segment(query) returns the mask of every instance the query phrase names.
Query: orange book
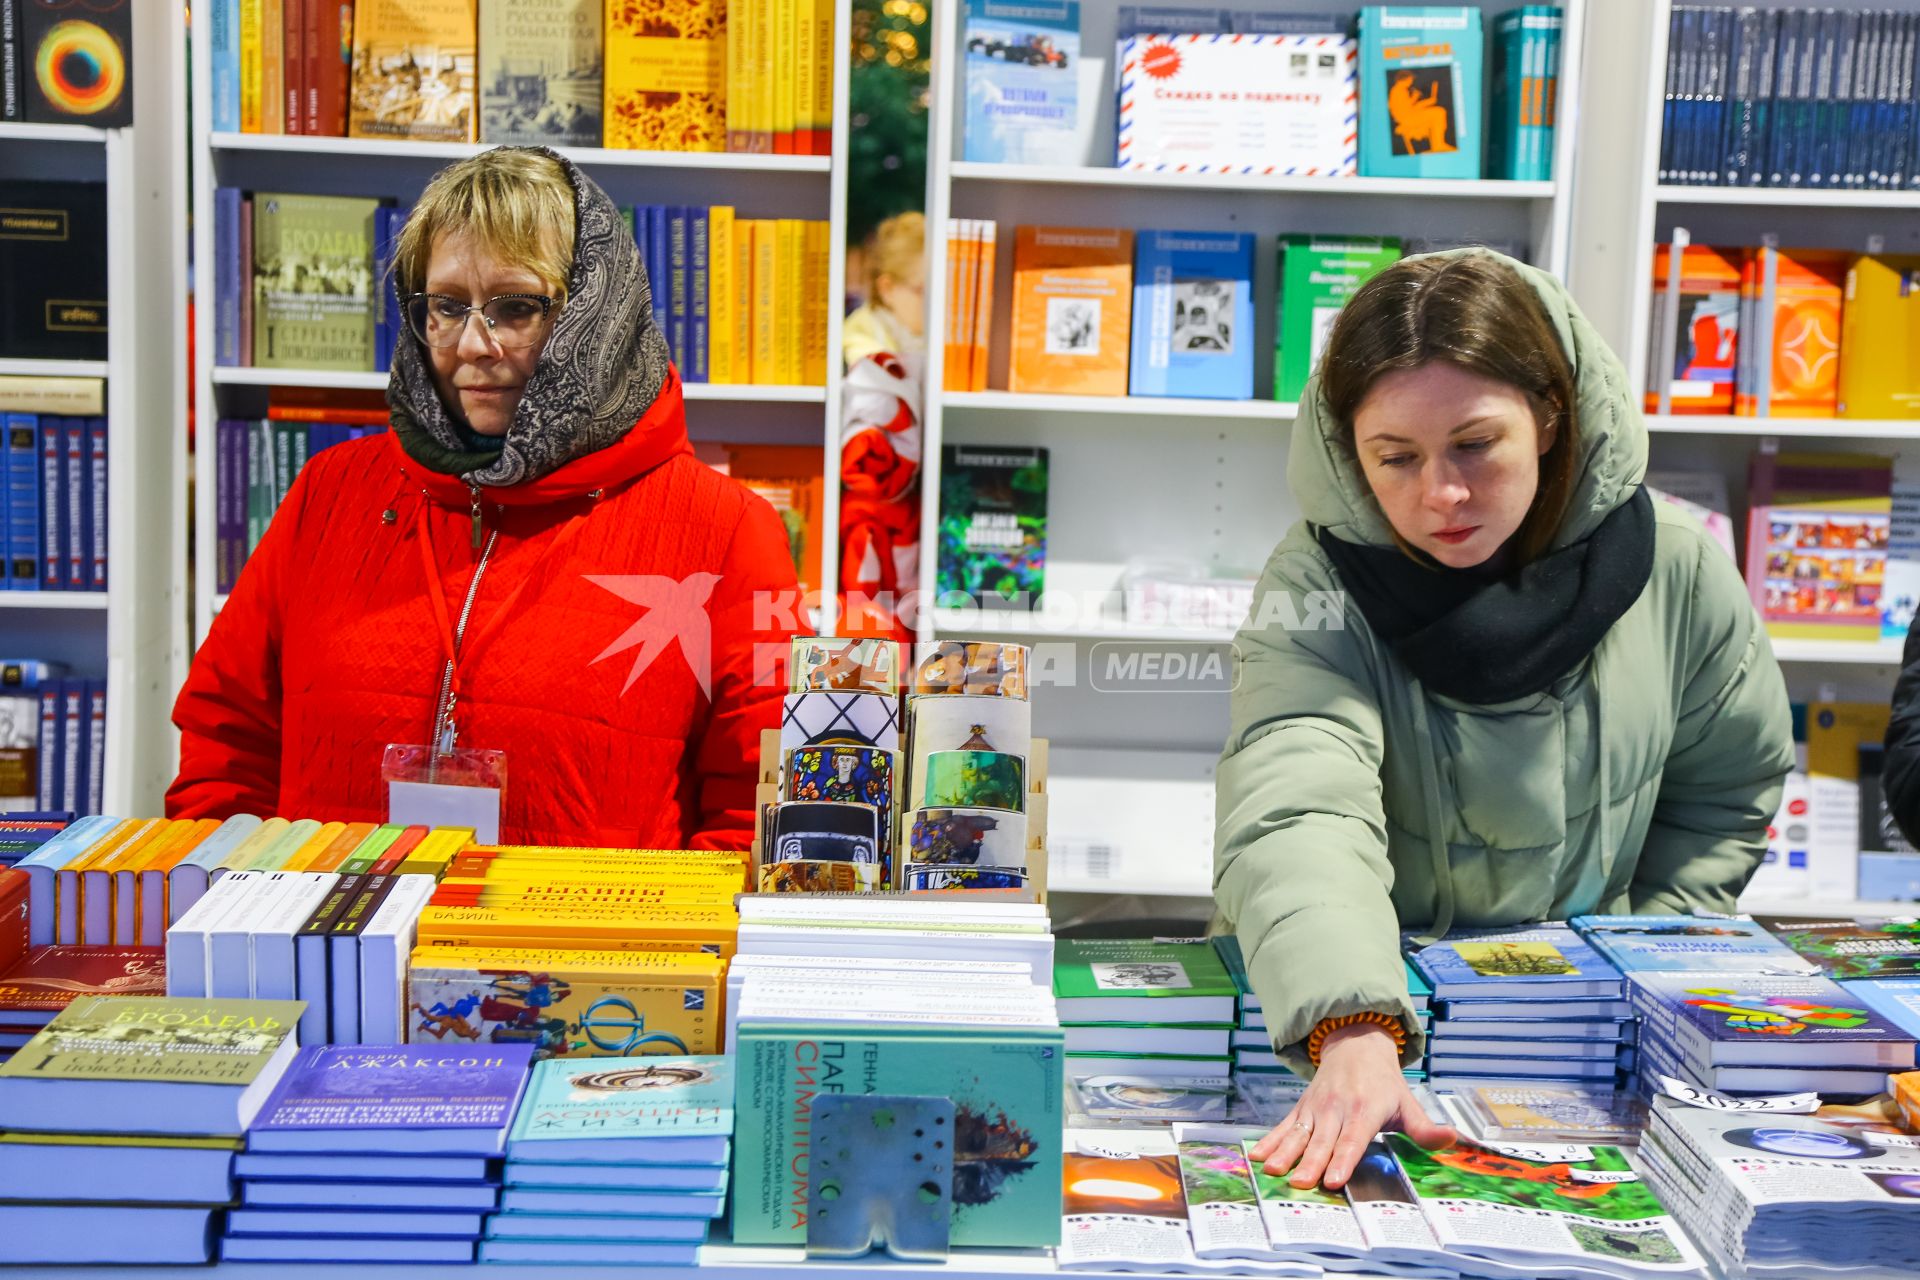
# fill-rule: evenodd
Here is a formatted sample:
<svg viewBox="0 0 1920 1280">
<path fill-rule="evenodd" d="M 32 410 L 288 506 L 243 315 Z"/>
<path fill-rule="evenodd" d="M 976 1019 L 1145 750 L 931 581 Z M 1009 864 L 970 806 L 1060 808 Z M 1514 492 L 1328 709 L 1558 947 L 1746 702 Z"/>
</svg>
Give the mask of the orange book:
<svg viewBox="0 0 1920 1280">
<path fill-rule="evenodd" d="M 1729 414 L 1733 413 L 1742 285 L 1741 251 L 1701 245 L 1682 246 L 1674 336 L 1669 340 L 1666 324 L 1671 246 L 1656 244 L 1653 257 L 1653 286 L 1646 412 L 1659 412 L 1661 369 L 1666 369 L 1671 414 Z"/>
<path fill-rule="evenodd" d="M 113 945 L 113 926 L 115 906 L 115 874 L 129 857 L 140 853 L 170 827 L 169 819 L 152 819 L 144 822 L 124 839 L 110 846 L 98 847 L 77 866 L 80 898 L 80 912 L 77 935 L 74 940 L 83 945 Z"/>
<path fill-rule="evenodd" d="M 1120 396 L 1127 394 L 1130 329 L 1132 232 L 1122 229 L 1021 226 L 1016 233 L 1008 389 L 1014 392 Z"/>
<path fill-rule="evenodd" d="M 347 823 L 320 852 L 312 858 L 305 869 L 313 872 L 336 873 L 341 864 L 379 825 L 371 822 Z"/>
<path fill-rule="evenodd" d="M 300 872 L 316 870 L 311 864 L 336 840 L 347 825 L 338 821 L 322 823 L 314 833 L 290 855 L 282 870 Z"/>
<path fill-rule="evenodd" d="M 965 317 L 971 298 L 966 283 L 968 229 L 972 223 L 969 219 L 950 218 L 947 223 L 945 280 L 946 288 L 942 349 L 943 368 L 942 389 L 948 391 L 965 390 L 968 384 L 968 371 L 965 338 L 968 328 Z"/>
<path fill-rule="evenodd" d="M 212 833 L 223 825 L 223 820 L 208 818 L 177 825 L 185 828 L 180 837 L 154 853 L 139 870 L 139 896 L 138 919 L 139 946 L 162 946 L 169 921 L 168 900 L 169 876 L 173 869 L 194 852 Z"/>
<path fill-rule="evenodd" d="M 811 154 L 825 156 L 832 152 L 835 33 L 835 0 L 812 0 L 815 33 L 813 57 L 818 66 L 813 82 L 815 97 L 812 114 L 813 136 L 811 142 Z"/>
<path fill-rule="evenodd" d="M 802 279 L 804 324 L 801 374 L 803 382 L 811 386 L 824 386 L 826 381 L 827 339 L 827 299 L 830 269 L 830 227 L 826 221 L 810 220 L 802 224 Z"/>
<path fill-rule="evenodd" d="M 991 220 L 980 220 L 977 224 L 979 231 L 975 249 L 977 282 L 974 291 L 973 314 L 968 345 L 968 362 L 970 373 L 967 390 L 980 391 L 987 388 L 995 293 L 995 278 L 997 266 L 997 224 Z"/>
<path fill-rule="evenodd" d="M 1763 247 L 1749 251 L 1742 275 L 1742 347 L 1734 413 L 1757 417 L 1764 398 L 1770 417 L 1830 418 L 1837 413 L 1842 303 L 1849 254 L 1825 250 L 1780 250 Z"/>
<path fill-rule="evenodd" d="M 370 869 L 369 875 L 392 875 L 410 853 L 426 838 L 431 829 L 423 825 L 410 825 L 405 828 L 379 857 Z"/>
<path fill-rule="evenodd" d="M 822 457 L 819 448 L 773 445 L 743 445 L 729 447 L 728 474 L 759 494 L 773 506 L 785 524 L 803 590 L 821 583 L 821 571 L 824 491 Z"/>
</svg>

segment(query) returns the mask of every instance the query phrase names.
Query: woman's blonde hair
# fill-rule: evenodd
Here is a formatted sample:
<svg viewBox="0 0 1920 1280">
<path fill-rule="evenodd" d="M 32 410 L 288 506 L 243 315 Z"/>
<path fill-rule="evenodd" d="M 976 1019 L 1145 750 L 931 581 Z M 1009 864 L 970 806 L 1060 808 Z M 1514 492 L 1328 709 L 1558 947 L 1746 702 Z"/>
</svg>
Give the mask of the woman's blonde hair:
<svg viewBox="0 0 1920 1280">
<path fill-rule="evenodd" d="M 875 296 L 882 275 L 901 281 L 923 262 L 925 247 L 925 218 L 921 212 L 907 211 L 889 218 L 880 223 L 873 233 L 872 248 L 867 258 L 869 296 Z"/>
<path fill-rule="evenodd" d="M 571 184 L 558 161 L 531 148 L 498 147 L 448 166 L 435 175 L 421 195 L 398 238 L 393 261 L 400 292 L 405 295 L 423 290 L 434 243 L 444 234 L 468 234 L 494 258 L 529 268 L 559 300 L 564 298 L 574 256 L 575 198 Z"/>
</svg>

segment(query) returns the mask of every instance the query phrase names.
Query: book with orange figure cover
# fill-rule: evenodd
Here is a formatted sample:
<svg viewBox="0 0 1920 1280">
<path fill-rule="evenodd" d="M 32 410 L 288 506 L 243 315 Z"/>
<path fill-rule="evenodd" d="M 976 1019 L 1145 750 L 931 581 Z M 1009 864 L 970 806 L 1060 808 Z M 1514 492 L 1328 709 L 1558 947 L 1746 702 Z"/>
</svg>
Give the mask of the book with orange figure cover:
<svg viewBox="0 0 1920 1280">
<path fill-rule="evenodd" d="M 1131 307 L 1132 232 L 1122 229 L 1021 226 L 1015 240 L 1009 387 L 1011 392 L 1120 396 L 1127 394 Z"/>
<path fill-rule="evenodd" d="M 1743 336 L 1738 355 L 1735 412 L 1739 416 L 1835 417 L 1839 383 L 1841 314 L 1848 255 L 1834 250 L 1783 250 L 1762 246 L 1749 251 L 1742 273 L 1740 330 Z"/>
</svg>

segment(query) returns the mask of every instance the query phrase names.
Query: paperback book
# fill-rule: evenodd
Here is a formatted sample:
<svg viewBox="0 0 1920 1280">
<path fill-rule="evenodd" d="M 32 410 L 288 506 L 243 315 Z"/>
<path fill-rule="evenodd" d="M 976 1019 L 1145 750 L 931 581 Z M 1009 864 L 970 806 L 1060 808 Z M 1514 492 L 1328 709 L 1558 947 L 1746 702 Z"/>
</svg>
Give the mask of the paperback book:
<svg viewBox="0 0 1920 1280">
<path fill-rule="evenodd" d="M 1617 916 L 1591 915 L 1575 917 L 1567 923 L 1624 973 L 1650 972 L 1811 973 L 1816 967 L 1783 944 L 1757 921 L 1716 917 L 1684 916 Z"/>
<path fill-rule="evenodd" d="M 1297 403 L 1319 362 L 1334 321 L 1349 298 L 1374 275 L 1400 258 L 1401 248 L 1397 239 L 1382 237 L 1339 237 L 1289 235 L 1280 237 L 1277 248 L 1276 343 L 1274 356 L 1275 400 Z"/>
<path fill-rule="evenodd" d="M 1124 229 L 1027 226 L 1016 229 L 1008 390 L 1016 392 L 1119 396 L 1127 393 L 1134 233 Z"/>
<path fill-rule="evenodd" d="M 936 575 L 936 598 L 961 597 L 983 607 L 1031 609 L 1045 588 L 1047 525 L 1048 451 L 1045 447 L 945 445 L 942 452 L 941 495 Z"/>
<path fill-rule="evenodd" d="M 303 1152 L 493 1156 L 500 1154 L 526 1081 L 533 1050 L 523 1045 L 501 1044 L 467 1048 L 317 1045 L 302 1050 L 249 1131 L 249 1152 Z"/>
<path fill-rule="evenodd" d="M 1053 987 L 1060 1018 L 1064 1023 L 1207 1024 L 1230 1026 L 1235 1020 L 1237 995 L 1233 980 L 1211 945 L 1205 941 L 1183 942 L 1136 939 L 1063 939 L 1057 942 Z"/>
<path fill-rule="evenodd" d="M 1080 4 L 1074 0 L 965 0 L 965 98 L 964 157 L 969 162 L 1076 166 L 1084 162 L 1079 150 Z"/>
<path fill-rule="evenodd" d="M 1616 999 L 1622 995 L 1623 983 L 1620 972 L 1565 924 L 1542 925 L 1449 936 L 1417 952 L 1413 961 L 1430 982 L 1436 999 L 1530 997 L 1566 1000 L 1575 998 Z"/>
<path fill-rule="evenodd" d="M 1834 979 L 1873 979 L 1920 976 L 1920 917 L 1834 920 L 1803 919 L 1763 915 L 1755 919 L 1793 951 Z"/>
<path fill-rule="evenodd" d="M 1359 171 L 1368 177 L 1479 179 L 1482 167 L 1482 13 L 1477 7 L 1367 6 L 1359 13 Z"/>
<path fill-rule="evenodd" d="M 733 1125 L 734 1086 L 733 1059 L 721 1055 L 616 1061 L 547 1059 L 535 1064 L 530 1085 L 508 1140 L 507 1155 L 512 1160 L 546 1162 L 725 1164 Z"/>
<path fill-rule="evenodd" d="M 1677 1051 L 1686 1063 L 1697 1067 L 1892 1068 L 1911 1066 L 1915 1060 L 1915 1037 L 1874 1012 L 1840 985 L 1820 975 L 1636 974 L 1632 981 L 1633 999 L 1642 1016 L 1644 1033 Z"/>
<path fill-rule="evenodd" d="M 1142 231 L 1135 238 L 1133 326 L 1129 395 L 1250 399 L 1253 393 L 1253 236 L 1249 233 Z"/>
</svg>

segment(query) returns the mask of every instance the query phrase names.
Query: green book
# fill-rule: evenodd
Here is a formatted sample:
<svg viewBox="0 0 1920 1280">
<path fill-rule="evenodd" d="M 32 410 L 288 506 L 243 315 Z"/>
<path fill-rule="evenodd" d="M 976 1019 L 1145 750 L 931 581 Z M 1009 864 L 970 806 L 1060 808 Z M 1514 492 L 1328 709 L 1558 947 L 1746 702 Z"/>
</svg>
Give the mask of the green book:
<svg viewBox="0 0 1920 1280">
<path fill-rule="evenodd" d="M 296 1053 L 294 1029 L 306 1005 L 299 1001 L 91 996 L 71 1003 L 0 1068 L 0 1129 L 56 1132 L 228 1136 L 242 1133 Z"/>
<path fill-rule="evenodd" d="M 733 1240 L 745 1244 L 798 1244 L 807 1236 L 808 1154 L 815 1140 L 811 1100 L 826 1093 L 950 1097 L 955 1107 L 952 1240 L 953 1245 L 1030 1248 L 1056 1245 L 1060 1238 L 1064 1091 L 1062 1038 L 1058 1030 L 864 1030 L 843 1026 L 798 1027 L 744 1024 L 739 1031 L 736 1066 Z"/>
<path fill-rule="evenodd" d="M 374 865 L 405 829 L 401 824 L 385 824 L 376 828 L 343 861 L 339 868 L 340 873 L 344 875 L 364 874 Z"/>
<path fill-rule="evenodd" d="M 254 301 L 254 364 L 260 367 L 362 371 L 374 369 L 375 288 L 373 280 L 374 216 L 380 202 L 374 199 L 261 192 L 254 195 L 252 286 Z"/>
<path fill-rule="evenodd" d="M 1179 941 L 1143 939 L 1060 940 L 1056 945 L 1053 987 L 1062 1023 L 1206 1024 L 1228 1026 L 1236 1021 L 1239 990 L 1213 945 L 1205 940 Z"/>
<path fill-rule="evenodd" d="M 1298 402 L 1322 352 L 1336 315 L 1368 279 L 1400 258 L 1401 250 L 1397 239 L 1381 237 L 1327 237 L 1281 236 L 1277 250 L 1275 401 Z"/>
</svg>

